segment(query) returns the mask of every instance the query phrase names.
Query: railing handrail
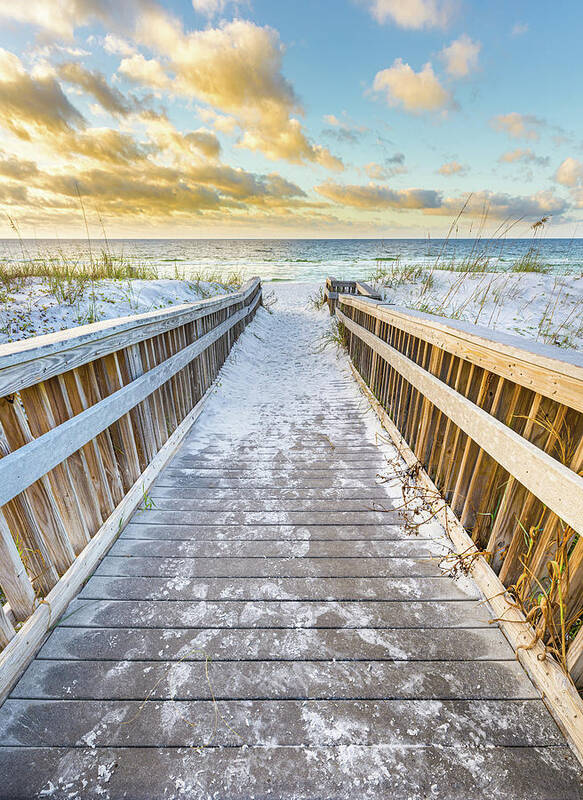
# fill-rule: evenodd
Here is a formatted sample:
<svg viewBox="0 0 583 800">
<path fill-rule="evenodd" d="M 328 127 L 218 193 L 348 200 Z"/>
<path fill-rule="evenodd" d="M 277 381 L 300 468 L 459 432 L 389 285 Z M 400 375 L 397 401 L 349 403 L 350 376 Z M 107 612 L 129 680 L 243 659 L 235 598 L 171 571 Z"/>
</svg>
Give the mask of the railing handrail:
<svg viewBox="0 0 583 800">
<path fill-rule="evenodd" d="M 255 290 L 261 281 L 258 277 L 252 277 L 237 291 L 161 310 L 116 318 L 0 345 L 0 398 L 64 372 L 63 363 L 70 369 L 88 363 L 92 360 L 116 351 L 120 345 L 136 344 L 158 333 L 162 333 L 245 301 Z"/>
<path fill-rule="evenodd" d="M 464 321 L 450 319 L 350 294 L 339 294 L 337 301 L 369 313 L 373 313 L 381 321 L 396 325 L 412 335 L 423 333 L 423 338 L 449 352 L 462 357 L 475 364 L 577 410 L 583 411 L 583 354 L 575 351 L 566 351 L 554 345 L 536 343 L 515 335 L 493 330 Z"/>
</svg>

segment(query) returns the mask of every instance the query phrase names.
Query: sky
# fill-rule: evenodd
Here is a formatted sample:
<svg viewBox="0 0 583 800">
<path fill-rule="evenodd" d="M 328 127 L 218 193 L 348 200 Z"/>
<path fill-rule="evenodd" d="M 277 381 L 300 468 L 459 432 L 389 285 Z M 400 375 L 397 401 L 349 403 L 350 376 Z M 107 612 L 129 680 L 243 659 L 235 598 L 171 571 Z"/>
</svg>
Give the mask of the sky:
<svg viewBox="0 0 583 800">
<path fill-rule="evenodd" d="M 292 238 L 388 238 L 445 236 L 452 225 L 456 234 L 526 236 L 537 219 L 546 218 L 546 236 L 583 236 L 583 113 L 580 60 L 583 7 L 579 0 L 563 0 L 559 6 L 540 0 L 245 0 L 0 0 L 0 237 L 84 237 L 87 225 L 92 235 L 144 238 Z"/>
</svg>

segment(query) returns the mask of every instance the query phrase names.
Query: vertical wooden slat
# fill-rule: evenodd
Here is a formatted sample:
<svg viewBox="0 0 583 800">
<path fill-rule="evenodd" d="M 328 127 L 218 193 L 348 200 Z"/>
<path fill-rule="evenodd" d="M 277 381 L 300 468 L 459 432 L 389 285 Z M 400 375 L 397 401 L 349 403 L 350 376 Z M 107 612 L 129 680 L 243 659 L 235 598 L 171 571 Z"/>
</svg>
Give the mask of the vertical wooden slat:
<svg viewBox="0 0 583 800">
<path fill-rule="evenodd" d="M 63 574 L 74 560 L 75 554 L 68 537 L 66 529 L 48 477 L 45 475 L 26 490 L 27 495 L 34 512 L 52 563 L 59 574 Z M 34 440 L 18 396 L 11 403 L 0 399 L 0 420 L 7 443 L 12 451 Z"/>
<path fill-rule="evenodd" d="M 9 619 L 2 606 L 0 606 L 0 648 L 4 648 L 16 634 L 16 630 Z"/>
<path fill-rule="evenodd" d="M 68 458 L 63 463 L 50 472 L 48 477 L 67 530 L 68 537 L 76 554 L 80 552 L 90 539 L 90 532 L 86 524 L 84 511 L 81 507 L 73 476 L 73 469 Z M 30 427 L 35 438 L 55 428 L 57 424 L 44 381 L 27 390 L 21 395 Z"/>
<path fill-rule="evenodd" d="M 11 609 L 16 619 L 20 621 L 27 619 L 34 609 L 35 595 L 33 588 L 3 513 L 0 510 L 0 586 L 10 604 Z"/>
</svg>

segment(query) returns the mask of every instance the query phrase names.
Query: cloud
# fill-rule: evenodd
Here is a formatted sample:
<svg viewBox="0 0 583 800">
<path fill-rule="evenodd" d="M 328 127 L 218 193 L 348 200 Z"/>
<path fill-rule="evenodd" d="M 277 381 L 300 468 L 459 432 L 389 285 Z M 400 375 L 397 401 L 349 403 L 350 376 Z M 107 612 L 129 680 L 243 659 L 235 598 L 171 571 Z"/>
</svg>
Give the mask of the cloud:
<svg viewBox="0 0 583 800">
<path fill-rule="evenodd" d="M 429 189 L 415 189 L 393 190 L 387 187 L 372 183 L 365 185 L 343 185 L 329 181 L 315 187 L 318 193 L 338 204 L 364 210 L 403 209 L 417 210 L 429 215 L 455 217 L 467 202 L 465 216 L 483 216 L 485 208 L 488 216 L 494 219 L 521 218 L 539 218 L 545 215 L 559 215 L 565 212 L 569 206 L 568 202 L 547 191 L 542 191 L 529 196 L 514 196 L 504 193 L 497 193 L 485 190 L 473 193 L 468 200 L 468 195 L 444 198 L 441 192 Z"/>
<path fill-rule="evenodd" d="M 328 123 L 329 127 L 323 130 L 323 134 L 329 137 L 336 139 L 340 142 L 354 144 L 361 140 L 363 134 L 367 132 L 366 126 L 358 125 L 347 119 L 340 119 L 331 113 L 323 116 L 324 121 Z"/>
<path fill-rule="evenodd" d="M 36 163 L 29 160 L 23 160 L 11 155 L 0 153 L 0 175 L 14 180 L 25 180 L 37 175 L 39 171 Z"/>
<path fill-rule="evenodd" d="M 111 19 L 113 13 L 123 17 L 124 11 L 130 10 L 134 12 L 141 4 L 141 0 L 124 0 L 124 5 L 116 3 L 111 0 L 25 0 L 25 2 L 14 2 L 14 0 L 0 0 L 0 18 L 20 23 L 29 24 L 38 27 L 51 34 L 66 39 L 72 39 L 76 27 L 88 24 L 95 21 L 105 22 Z"/>
<path fill-rule="evenodd" d="M 478 62 L 478 58 L 481 48 L 481 43 L 474 41 L 464 33 L 463 35 L 442 50 L 440 55 L 445 64 L 446 70 L 452 77 L 457 78 L 465 77 L 477 69 Z"/>
<path fill-rule="evenodd" d="M 373 85 L 373 90 L 378 93 L 383 94 L 390 105 L 401 106 L 407 111 L 414 113 L 429 111 L 442 111 L 453 106 L 453 102 L 451 94 L 443 88 L 435 74 L 430 63 L 425 64 L 421 71 L 417 73 L 406 63 L 398 57 L 390 68 L 381 71 L 376 74 Z"/>
<path fill-rule="evenodd" d="M 159 149 L 171 151 L 174 155 L 179 157 L 203 154 L 208 159 L 217 160 L 220 154 L 221 146 L 219 140 L 214 132 L 202 128 L 185 133 L 178 131 L 165 115 L 152 112 L 148 112 L 142 115 L 142 120 L 146 127 L 149 136 Z"/>
<path fill-rule="evenodd" d="M 549 165 L 549 157 L 544 157 L 536 156 L 531 148 L 517 148 L 517 149 L 503 153 L 498 160 L 501 163 L 515 163 L 519 162 L 546 167 Z"/>
<path fill-rule="evenodd" d="M 364 0 L 372 16 L 381 24 L 389 20 L 404 28 L 411 29 L 432 28 L 436 27 L 441 28 L 446 27 L 453 15 L 454 9 L 454 4 L 445 0 Z"/>
<path fill-rule="evenodd" d="M 545 120 L 530 114 L 523 114 L 516 112 L 511 112 L 504 115 L 498 115 L 491 119 L 491 126 L 496 130 L 504 132 L 513 138 L 534 140 L 538 140 L 540 128 L 544 127 L 546 124 Z"/>
<path fill-rule="evenodd" d="M 54 77 L 40 74 L 36 76 L 27 73 L 18 57 L 7 51 L 0 48 L 0 124 L 14 133 L 21 139 L 30 139 L 33 132 L 54 133 L 68 129 L 70 125 L 83 126 L 85 122 L 81 114 L 70 102 L 64 94 Z"/>
<path fill-rule="evenodd" d="M 463 165 L 458 162 L 456 160 L 445 163 L 439 168 L 438 173 L 444 176 L 465 175 L 469 170 L 468 166 Z"/>
<path fill-rule="evenodd" d="M 575 188 L 583 186 L 583 163 L 572 157 L 567 157 L 560 165 L 555 174 L 554 178 L 556 182 L 566 187 Z"/>
<path fill-rule="evenodd" d="M 407 173 L 407 169 L 405 165 L 405 157 L 403 153 L 396 153 L 391 157 L 385 159 L 383 164 L 372 162 L 365 164 L 363 168 L 367 175 L 372 180 L 386 180 L 396 175 Z"/>
<path fill-rule="evenodd" d="M 161 63 L 155 59 L 147 59 L 142 53 L 136 53 L 123 59 L 119 65 L 118 72 L 131 82 L 154 89 L 162 89 L 166 90 L 171 88 L 171 80 Z"/>
<path fill-rule="evenodd" d="M 557 216 L 562 214 L 570 208 L 568 202 L 549 191 L 541 191 L 531 195 L 514 195 L 484 190 L 472 193 L 464 215 L 482 217 L 486 211 L 488 217 L 494 219 L 519 219 L 524 218 L 537 219 L 543 216 Z M 434 209 L 427 209 L 425 213 L 430 214 L 444 215 L 454 217 L 460 210 L 468 199 L 468 195 L 445 198 L 441 206 Z"/>
<path fill-rule="evenodd" d="M 521 23 L 519 22 L 514 24 L 511 33 L 512 36 L 519 36 L 524 34 L 528 31 L 529 27 L 527 23 Z"/>
<path fill-rule="evenodd" d="M 412 189 L 394 190 L 387 187 L 372 183 L 364 186 L 356 185 L 343 185 L 329 181 L 315 187 L 318 193 L 336 203 L 362 209 L 377 210 L 392 208 L 399 209 L 423 209 L 439 207 L 441 200 L 441 194 L 433 190 Z"/>
<path fill-rule="evenodd" d="M 249 21 L 237 20 L 204 30 L 185 33 L 180 23 L 157 7 L 152 7 L 139 17 L 137 31 L 138 40 L 161 55 L 159 59 L 147 59 L 141 54 L 122 60 L 119 72 L 135 82 L 155 88 L 171 89 L 174 93 L 193 98 L 234 119 L 242 133 L 239 146 L 259 151 L 271 159 L 284 159 L 294 163 L 317 163 L 327 168 L 338 170 L 343 168 L 342 162 L 326 148 L 310 142 L 295 114 L 302 114 L 302 108 L 292 86 L 282 73 L 282 48 L 277 32 L 268 27 L 260 27 Z"/>
<path fill-rule="evenodd" d="M 103 42 L 103 46 L 106 52 L 116 55 L 120 55 L 126 57 L 130 57 L 136 53 L 136 48 L 124 39 L 111 33 L 106 35 Z"/>
<path fill-rule="evenodd" d="M 98 20 L 111 28 L 103 46 L 124 55 L 118 73 L 140 85 L 194 99 L 207 105 L 222 116 L 232 117 L 242 133 L 240 146 L 259 150 L 269 158 L 287 160 L 293 163 L 315 163 L 334 170 L 343 169 L 342 162 L 325 147 L 309 140 L 299 119 L 303 110 L 291 84 L 282 73 L 283 46 L 275 29 L 239 19 L 220 23 L 217 27 L 187 32 L 180 21 L 153 0 L 125 0 L 122 4 L 108 0 L 29 0 L 25 3 L 0 0 L 0 18 L 36 25 L 48 33 L 65 38 L 71 38 L 76 28 Z M 224 4 L 223 0 L 195 0 L 196 8 L 210 12 L 220 11 Z M 131 35 L 134 43 L 148 49 L 148 56 L 136 51 L 117 36 L 119 31 Z"/>
<path fill-rule="evenodd" d="M 135 109 L 135 104 L 127 100 L 119 90 L 110 87 L 104 75 L 97 71 L 91 71 L 76 62 L 65 62 L 58 67 L 58 75 L 63 81 L 81 88 L 94 97 L 101 106 L 110 113 L 121 116 L 125 116 Z"/>
<path fill-rule="evenodd" d="M 235 0 L 192 0 L 192 6 L 195 12 L 199 13 L 209 18 L 222 14 L 226 9 L 230 5 L 238 6 L 240 4 Z"/>
</svg>

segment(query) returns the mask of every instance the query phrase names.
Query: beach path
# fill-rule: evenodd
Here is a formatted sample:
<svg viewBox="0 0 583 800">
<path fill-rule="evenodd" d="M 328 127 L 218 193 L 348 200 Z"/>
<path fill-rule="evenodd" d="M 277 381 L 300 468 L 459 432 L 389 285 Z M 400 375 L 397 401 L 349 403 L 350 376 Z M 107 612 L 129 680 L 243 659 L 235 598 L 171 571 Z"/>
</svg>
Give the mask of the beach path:
<svg viewBox="0 0 583 800">
<path fill-rule="evenodd" d="M 445 537 L 435 520 L 419 526 L 416 536 L 404 529 L 399 463 L 349 371 L 346 359 L 332 346 L 322 349 L 330 317 L 307 306 L 311 285 L 275 283 L 276 305 L 260 312 L 233 349 L 205 411 L 125 529 L 52 633 L 0 710 L 0 798 L 10 798 L 280 798 L 288 800 L 336 798 L 569 800 L 583 797 L 580 767 L 471 580 L 453 580 L 439 565 Z"/>
</svg>

